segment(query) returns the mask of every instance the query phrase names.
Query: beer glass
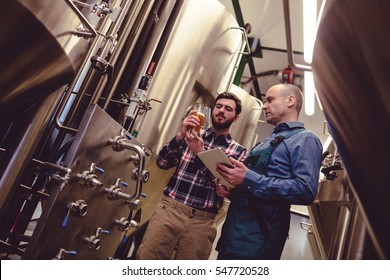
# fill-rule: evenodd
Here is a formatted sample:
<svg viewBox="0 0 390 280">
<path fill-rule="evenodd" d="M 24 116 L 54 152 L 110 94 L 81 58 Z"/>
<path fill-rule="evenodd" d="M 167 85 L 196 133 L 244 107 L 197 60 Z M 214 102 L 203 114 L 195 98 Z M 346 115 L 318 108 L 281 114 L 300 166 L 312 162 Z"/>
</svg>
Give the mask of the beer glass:
<svg viewBox="0 0 390 280">
<path fill-rule="evenodd" d="M 210 110 L 210 108 L 201 104 L 195 104 L 192 111 L 190 113 L 191 115 L 195 115 L 199 118 L 200 124 L 196 127 L 193 129 L 198 133 L 200 133 L 201 128 L 205 128 L 205 125 L 209 126 Z M 207 124 L 206 125 L 205 119 L 206 115 L 208 118 Z"/>
</svg>

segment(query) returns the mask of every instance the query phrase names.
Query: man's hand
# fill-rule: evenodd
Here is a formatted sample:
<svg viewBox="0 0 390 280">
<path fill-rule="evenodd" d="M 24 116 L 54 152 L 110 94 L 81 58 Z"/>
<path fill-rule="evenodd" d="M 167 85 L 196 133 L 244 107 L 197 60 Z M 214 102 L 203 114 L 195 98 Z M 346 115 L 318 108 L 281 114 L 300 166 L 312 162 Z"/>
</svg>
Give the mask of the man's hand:
<svg viewBox="0 0 390 280">
<path fill-rule="evenodd" d="M 193 130 L 191 130 L 186 132 L 185 140 L 190 150 L 191 151 L 196 154 L 204 151 L 204 144 L 203 139 Z"/>
<path fill-rule="evenodd" d="M 215 179 L 214 182 L 216 185 L 216 192 L 218 196 L 223 197 L 228 197 L 230 194 L 230 190 L 222 185 L 218 180 L 219 179 Z"/>
<path fill-rule="evenodd" d="M 192 131 L 196 126 L 200 124 L 200 121 L 198 117 L 194 115 L 188 115 L 183 121 L 182 126 L 180 131 L 176 136 L 176 141 L 180 141 L 184 139 L 186 136 L 187 132 Z"/>
<path fill-rule="evenodd" d="M 224 179 L 225 179 L 231 184 L 235 186 L 241 185 L 243 182 L 248 169 L 243 163 L 231 157 L 229 157 L 229 161 L 235 166 L 233 167 L 229 167 L 223 164 L 217 163 L 217 170 L 221 175 Z"/>
</svg>

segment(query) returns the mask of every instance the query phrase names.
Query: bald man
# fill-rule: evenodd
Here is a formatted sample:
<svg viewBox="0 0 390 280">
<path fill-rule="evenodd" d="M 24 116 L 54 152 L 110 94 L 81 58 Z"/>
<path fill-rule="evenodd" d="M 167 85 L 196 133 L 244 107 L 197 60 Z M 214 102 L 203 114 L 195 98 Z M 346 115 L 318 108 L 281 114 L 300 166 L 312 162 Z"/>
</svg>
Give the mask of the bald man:
<svg viewBox="0 0 390 280">
<path fill-rule="evenodd" d="M 312 132 L 305 129 L 303 123 L 298 121 L 299 114 L 303 103 L 303 96 L 301 91 L 297 86 L 289 84 L 280 84 L 272 87 L 267 91 L 263 108 L 267 122 L 275 126 L 273 134 L 255 146 L 243 162 L 230 158 L 235 167 L 231 168 L 217 163 L 220 174 L 236 188 L 228 190 L 219 184 L 216 191 L 220 196 L 229 197 L 231 202 L 223 228 L 217 245 L 218 259 L 270 259 L 280 259 L 289 232 L 290 220 L 290 210 L 291 204 L 300 205 L 308 205 L 312 203 L 316 195 L 322 158 L 322 146 L 319 138 Z"/>
</svg>

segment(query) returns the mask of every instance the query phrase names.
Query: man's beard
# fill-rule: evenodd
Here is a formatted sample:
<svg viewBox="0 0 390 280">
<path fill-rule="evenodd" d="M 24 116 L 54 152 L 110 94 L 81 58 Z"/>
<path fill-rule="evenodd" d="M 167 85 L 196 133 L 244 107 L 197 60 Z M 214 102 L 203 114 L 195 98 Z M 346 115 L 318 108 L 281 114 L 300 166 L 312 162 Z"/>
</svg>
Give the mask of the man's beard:
<svg viewBox="0 0 390 280">
<path fill-rule="evenodd" d="M 214 119 L 216 118 L 212 117 L 212 122 L 213 126 L 216 130 L 227 129 L 225 128 L 230 128 L 230 127 L 232 124 L 234 120 L 228 120 L 224 123 L 219 123 Z"/>
</svg>

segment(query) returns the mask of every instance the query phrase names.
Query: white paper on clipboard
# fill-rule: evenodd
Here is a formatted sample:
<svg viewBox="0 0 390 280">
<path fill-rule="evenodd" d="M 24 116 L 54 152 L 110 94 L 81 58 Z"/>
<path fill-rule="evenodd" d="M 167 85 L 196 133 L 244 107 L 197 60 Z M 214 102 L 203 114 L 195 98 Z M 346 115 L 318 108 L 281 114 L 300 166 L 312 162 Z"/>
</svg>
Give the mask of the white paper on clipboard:
<svg viewBox="0 0 390 280">
<path fill-rule="evenodd" d="M 216 163 L 220 163 L 233 167 L 232 163 L 229 161 L 228 157 L 225 153 L 221 148 L 217 148 L 213 149 L 207 150 L 206 151 L 198 153 L 197 155 L 213 175 L 218 179 L 221 184 L 227 187 L 235 187 L 228 182 L 217 172 L 216 168 Z"/>
</svg>

